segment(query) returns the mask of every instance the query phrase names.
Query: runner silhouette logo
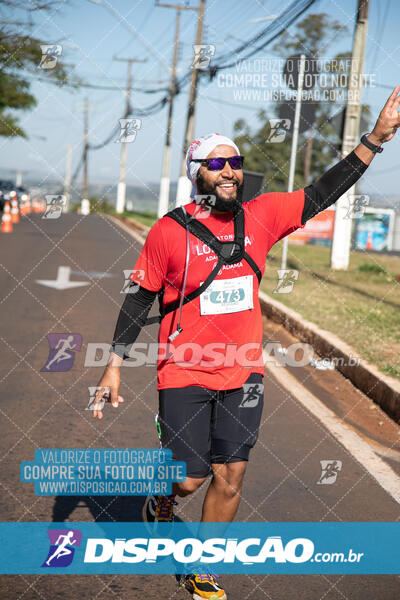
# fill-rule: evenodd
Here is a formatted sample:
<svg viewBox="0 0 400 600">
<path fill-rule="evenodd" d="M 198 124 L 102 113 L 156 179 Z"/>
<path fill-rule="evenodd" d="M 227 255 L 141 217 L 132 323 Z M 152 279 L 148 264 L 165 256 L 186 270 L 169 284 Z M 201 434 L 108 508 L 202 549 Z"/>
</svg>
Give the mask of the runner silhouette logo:
<svg viewBox="0 0 400 600">
<path fill-rule="evenodd" d="M 241 408 L 253 408 L 258 406 L 260 400 L 264 392 L 264 385 L 262 384 L 245 383 L 243 386 L 243 398 L 241 404 L 238 406 Z"/>
<path fill-rule="evenodd" d="M 80 334 L 68 333 L 56 333 L 46 335 L 50 346 L 49 353 L 46 363 L 40 372 L 64 372 L 70 370 L 74 364 L 75 352 L 81 350 L 82 341 L 82 337 Z"/>
<path fill-rule="evenodd" d="M 80 530 L 74 529 L 52 529 L 47 531 L 50 542 L 50 546 L 48 554 L 44 562 L 41 566 L 44 567 L 66 567 L 71 564 L 75 553 L 75 548 L 80 546 L 82 538 L 82 534 Z"/>
<path fill-rule="evenodd" d="M 332 484 L 336 482 L 338 475 L 342 468 L 342 460 L 321 460 L 320 463 L 322 472 L 317 484 Z"/>
</svg>

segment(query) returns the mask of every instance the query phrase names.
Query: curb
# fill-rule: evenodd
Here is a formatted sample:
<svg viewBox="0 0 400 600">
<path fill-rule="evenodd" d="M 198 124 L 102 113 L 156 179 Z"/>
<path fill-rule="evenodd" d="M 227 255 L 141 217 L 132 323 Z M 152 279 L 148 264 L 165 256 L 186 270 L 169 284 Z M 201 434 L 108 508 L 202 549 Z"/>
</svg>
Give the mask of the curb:
<svg viewBox="0 0 400 600">
<path fill-rule="evenodd" d="M 383 374 L 373 365 L 362 359 L 360 363 L 353 365 L 349 364 L 351 359 L 359 358 L 355 350 L 331 332 L 321 329 L 316 325 L 303 319 L 300 314 L 289 308 L 260 291 L 259 296 L 262 312 L 269 319 L 282 325 L 291 333 L 304 342 L 311 344 L 316 352 L 322 357 L 340 359 L 334 367 L 347 378 L 361 391 L 375 402 L 392 418 L 397 422 L 400 422 L 400 381 Z"/>
<path fill-rule="evenodd" d="M 142 228 L 138 228 L 136 220 L 134 223 L 130 220 L 119 217 L 112 215 L 105 215 L 108 219 L 135 238 L 139 243 L 144 244 L 148 231 L 148 229 L 143 229 L 144 225 L 140 224 Z"/>
<path fill-rule="evenodd" d="M 148 234 L 150 227 L 146 226 L 139 221 L 132 217 L 122 217 L 118 215 L 116 218 L 121 220 L 123 223 L 127 224 L 131 224 L 137 229 L 147 235 L 147 232 Z"/>
</svg>

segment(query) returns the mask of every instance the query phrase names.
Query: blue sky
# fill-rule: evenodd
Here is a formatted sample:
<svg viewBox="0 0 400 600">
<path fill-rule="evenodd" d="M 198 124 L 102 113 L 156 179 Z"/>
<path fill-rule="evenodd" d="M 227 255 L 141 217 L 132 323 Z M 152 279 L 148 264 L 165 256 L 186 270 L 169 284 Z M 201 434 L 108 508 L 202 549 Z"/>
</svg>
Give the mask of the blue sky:
<svg viewBox="0 0 400 600">
<path fill-rule="evenodd" d="M 117 19 L 108 10 L 87 0 L 74 0 L 67 3 L 55 14 L 34 16 L 33 34 L 45 43 L 61 43 L 63 47 L 63 61 L 75 65 L 75 72 L 87 83 L 115 87 L 115 91 L 83 89 L 71 92 L 34 79 L 31 87 L 39 105 L 32 111 L 21 114 L 21 119 L 30 139 L 1 140 L 1 169 L 24 169 L 43 178 L 63 178 L 67 145 L 73 144 L 73 171 L 81 154 L 83 98 L 87 95 L 90 103 L 90 141 L 94 144 L 103 142 L 123 115 L 126 64 L 115 61 L 114 57 L 147 58 L 147 63 L 133 65 L 133 86 L 150 88 L 168 85 L 170 74 L 165 65 L 171 62 L 176 10 L 155 6 L 154 0 L 101 0 L 109 3 L 119 15 Z M 374 86 L 364 90 L 363 101 L 370 104 L 372 113 L 377 116 L 391 90 L 379 86 L 400 84 L 398 23 L 400 19 L 400 3 L 394 0 L 371 0 L 365 72 L 374 74 Z M 289 0 L 206 0 L 205 42 L 216 45 L 216 56 L 232 51 L 243 40 L 247 40 L 267 24 L 248 21 L 282 13 Z M 216 82 L 200 86 L 196 118 L 196 136 L 215 130 L 229 136 L 233 135 L 233 123 L 240 118 L 245 118 L 253 128 L 257 128 L 256 107 L 268 107 L 263 101 L 235 100 L 232 90 L 223 88 Z M 127 183 L 140 185 L 158 181 L 160 177 L 167 115 L 165 108 L 155 115 L 143 119 L 135 141 L 128 146 Z M 397 181 L 400 142 L 397 136 L 374 161 L 363 184 L 363 192 L 398 196 Z M 356 0 L 318 0 L 309 11 L 313 13 L 325 12 L 347 26 L 349 30 L 326 49 L 325 57 L 333 57 L 338 50 L 351 50 Z M 91 180 L 116 181 L 119 175 L 120 144 L 112 142 L 101 150 L 90 153 L 89 174 Z M 175 100 L 172 136 L 171 180 L 176 180 L 179 173 L 188 96 L 186 88 Z M 183 11 L 181 23 L 180 75 L 190 66 L 197 17 L 195 11 Z M 162 94 L 145 94 L 133 91 L 131 105 L 143 108 L 161 98 Z M 277 58 L 269 46 L 258 58 Z M 140 37 L 152 48 L 151 54 L 140 41 Z M 198 1 L 190 0 L 187 4 L 194 6 Z"/>
</svg>

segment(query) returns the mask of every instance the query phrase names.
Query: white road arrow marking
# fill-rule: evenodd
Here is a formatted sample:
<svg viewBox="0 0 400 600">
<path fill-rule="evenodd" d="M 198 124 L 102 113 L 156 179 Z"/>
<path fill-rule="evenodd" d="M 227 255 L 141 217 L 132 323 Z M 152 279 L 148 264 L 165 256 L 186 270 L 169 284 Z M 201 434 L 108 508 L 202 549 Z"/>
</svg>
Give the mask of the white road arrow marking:
<svg viewBox="0 0 400 600">
<path fill-rule="evenodd" d="M 73 275 L 84 276 L 88 276 L 93 279 L 95 279 L 112 278 L 116 276 L 115 274 L 107 272 L 91 271 L 86 271 L 72 270 L 71 273 Z"/>
<path fill-rule="evenodd" d="M 89 282 L 74 282 L 69 280 L 71 273 L 71 268 L 66 266 L 58 267 L 57 279 L 53 280 L 36 280 L 36 282 L 42 285 L 60 290 L 79 287 L 89 285 Z"/>
</svg>

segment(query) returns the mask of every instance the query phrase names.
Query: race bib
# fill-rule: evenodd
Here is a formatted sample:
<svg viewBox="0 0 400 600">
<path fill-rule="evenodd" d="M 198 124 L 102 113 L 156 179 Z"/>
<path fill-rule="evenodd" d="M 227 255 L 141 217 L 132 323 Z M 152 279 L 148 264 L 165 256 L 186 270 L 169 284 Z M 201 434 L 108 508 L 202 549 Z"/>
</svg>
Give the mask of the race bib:
<svg viewBox="0 0 400 600">
<path fill-rule="evenodd" d="M 215 280 L 209 286 L 200 296 L 200 314 L 203 315 L 232 313 L 247 310 L 253 308 L 253 275 L 248 275 L 231 279 Z"/>
</svg>

